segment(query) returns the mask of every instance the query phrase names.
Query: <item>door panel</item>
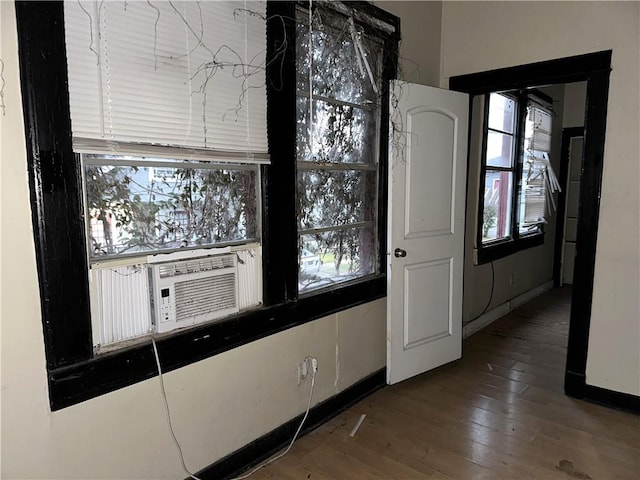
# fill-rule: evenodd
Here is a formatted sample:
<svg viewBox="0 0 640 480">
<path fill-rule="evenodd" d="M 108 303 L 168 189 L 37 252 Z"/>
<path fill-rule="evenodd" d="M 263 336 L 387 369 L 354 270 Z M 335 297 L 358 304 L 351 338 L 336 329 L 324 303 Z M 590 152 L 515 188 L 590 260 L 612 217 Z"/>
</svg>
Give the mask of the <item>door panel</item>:
<svg viewBox="0 0 640 480">
<path fill-rule="evenodd" d="M 392 83 L 391 162 L 389 185 L 389 212 L 388 293 L 387 382 L 395 383 L 461 357 L 462 305 L 462 285 L 468 113 L 468 96 L 460 93 L 398 81 Z M 399 141 L 394 132 L 402 131 Z"/>
<path fill-rule="evenodd" d="M 446 112 L 418 108 L 407 112 L 407 131 L 411 133 L 412 139 L 411 148 L 406 151 L 407 157 L 405 179 L 407 185 L 405 231 L 405 238 L 418 238 L 422 236 L 449 233 L 453 231 L 452 194 L 453 172 L 456 164 L 449 162 L 430 163 L 418 161 L 422 158 L 426 158 L 430 155 L 437 158 L 455 158 L 455 146 L 454 142 L 455 120 Z M 424 208 L 438 204 L 439 208 Z"/>
<path fill-rule="evenodd" d="M 405 268 L 404 283 L 404 349 L 410 348 L 452 335 L 453 331 L 450 305 L 452 300 L 452 259 L 445 259 L 432 262 L 412 265 Z M 433 322 L 420 322 L 410 321 L 427 311 L 432 314 Z"/>
</svg>

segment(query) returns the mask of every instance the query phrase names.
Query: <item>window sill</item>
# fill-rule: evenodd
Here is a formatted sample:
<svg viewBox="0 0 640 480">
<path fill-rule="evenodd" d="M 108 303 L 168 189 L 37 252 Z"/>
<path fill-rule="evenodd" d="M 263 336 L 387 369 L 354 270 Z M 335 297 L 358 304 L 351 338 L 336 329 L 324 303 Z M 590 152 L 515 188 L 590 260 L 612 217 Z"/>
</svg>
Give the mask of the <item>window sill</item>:
<svg viewBox="0 0 640 480">
<path fill-rule="evenodd" d="M 375 278 L 302 297 L 296 301 L 257 309 L 241 313 L 216 323 L 205 324 L 175 332 L 156 341 L 164 372 L 174 370 L 279 332 L 386 296 L 386 276 L 380 275 Z M 119 389 L 156 376 L 157 372 L 153 350 L 150 341 L 102 354 L 91 359 L 48 371 L 51 410 L 55 411 Z"/>
<path fill-rule="evenodd" d="M 477 249 L 477 258 L 476 265 L 481 265 L 502 258 L 509 256 L 524 250 L 544 244 L 544 233 L 537 233 L 539 234 L 532 235 L 514 240 L 510 240 L 483 246 Z"/>
</svg>

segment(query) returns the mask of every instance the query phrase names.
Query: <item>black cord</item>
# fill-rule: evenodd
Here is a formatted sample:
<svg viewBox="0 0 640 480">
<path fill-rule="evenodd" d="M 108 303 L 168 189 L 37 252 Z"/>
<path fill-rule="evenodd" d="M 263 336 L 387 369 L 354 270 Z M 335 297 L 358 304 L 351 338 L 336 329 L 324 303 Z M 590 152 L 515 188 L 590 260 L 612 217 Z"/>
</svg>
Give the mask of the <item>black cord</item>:
<svg viewBox="0 0 640 480">
<path fill-rule="evenodd" d="M 491 290 L 489 298 L 487 303 L 483 310 L 480 314 L 469 321 L 465 323 L 468 324 L 476 320 L 486 313 L 492 301 L 494 293 L 495 279 L 495 271 L 493 261 L 491 261 L 490 264 L 491 265 L 492 277 Z"/>
</svg>

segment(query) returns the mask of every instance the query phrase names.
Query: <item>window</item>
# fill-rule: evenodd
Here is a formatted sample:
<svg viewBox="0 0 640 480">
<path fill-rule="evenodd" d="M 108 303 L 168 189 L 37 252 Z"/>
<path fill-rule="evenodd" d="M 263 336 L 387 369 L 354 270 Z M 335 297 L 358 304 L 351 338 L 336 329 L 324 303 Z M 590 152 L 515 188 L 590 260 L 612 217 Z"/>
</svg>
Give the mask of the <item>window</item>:
<svg viewBox="0 0 640 480">
<path fill-rule="evenodd" d="M 503 94 L 491 93 L 489 99 L 488 117 L 486 138 L 484 187 L 483 202 L 482 244 L 486 244 L 493 241 L 508 238 L 512 235 L 511 222 L 512 194 L 514 182 L 516 165 L 515 159 L 516 139 L 516 99 Z"/>
<path fill-rule="evenodd" d="M 185 329 L 163 324 L 157 342 L 166 370 L 174 369 L 283 330 L 385 296 L 384 240 L 387 150 L 388 82 L 396 72 L 399 19 L 368 3 L 313 2 L 315 21 L 326 26 L 328 35 L 315 39 L 340 43 L 336 23 L 361 39 L 364 76 L 358 64 L 333 70 L 317 60 L 313 85 L 336 74 L 353 76 L 349 88 L 379 89 L 375 97 L 344 96 L 335 90 L 322 97 L 319 85 L 306 99 L 298 84 L 300 68 L 298 28 L 305 23 L 295 2 L 267 2 L 221 2 L 28 2 L 16 2 L 16 9 L 32 205 L 51 407 L 54 411 L 154 376 L 153 352 L 146 339 L 151 315 L 161 319 L 164 311 L 152 312 L 149 292 L 161 301 L 172 287 L 187 299 L 195 290 L 176 285 L 178 274 L 207 277 L 200 285 L 237 285 L 239 295 L 223 290 L 220 317 Z M 339 208 L 329 211 L 314 207 L 305 209 L 311 221 L 300 229 L 298 179 L 318 189 L 315 200 L 333 201 L 329 196 L 344 186 Z M 312 285 L 298 298 L 299 279 L 317 279 L 324 265 L 335 261 L 325 253 L 340 231 L 358 231 L 340 248 L 339 275 Z M 333 145 L 349 149 L 318 163 L 320 133 L 333 113 L 345 116 L 345 128 L 333 128 L 332 134 L 348 136 L 349 141 Z M 312 122 L 309 147 L 296 140 L 308 113 L 298 115 L 298 102 L 309 102 L 324 123 Z M 192 261 L 205 251 L 216 253 L 211 259 Z M 178 255 L 181 263 L 168 265 L 162 259 Z M 113 343 L 107 355 L 94 347 Z M 342 219 L 329 218 L 344 207 Z M 306 245 L 300 243 L 308 233 L 313 237 Z M 297 151 L 309 153 L 305 161 Z"/>
<path fill-rule="evenodd" d="M 120 5 L 112 2 L 65 2 L 65 32 L 73 147 L 81 163 L 95 348 L 99 349 L 154 332 L 164 332 L 202 322 L 216 320 L 238 311 L 238 303 L 249 309 L 262 303 L 261 295 L 244 290 L 262 279 L 258 262 L 218 263 L 229 271 L 224 283 L 211 267 L 211 256 L 229 254 L 231 244 L 238 259 L 248 251 L 260 259 L 260 164 L 268 164 L 266 117 L 266 19 L 265 3 L 252 1 L 239 6 L 233 2 L 194 2 Z M 157 270 L 172 271 L 177 281 L 162 289 Z M 120 292 L 136 288 L 142 298 L 132 298 Z M 137 305 L 142 313 L 131 315 L 126 310 Z M 121 273 L 122 267 L 133 268 L 136 274 Z M 186 289 L 200 293 L 190 296 L 179 293 Z M 140 315 L 149 319 L 136 328 Z M 169 263 L 156 267 L 156 258 Z"/>
<path fill-rule="evenodd" d="M 305 292 L 378 273 L 380 263 L 378 238 L 378 193 L 381 89 L 384 44 L 371 26 L 355 23 L 353 16 L 328 8 L 315 8 L 309 21 L 309 10 L 297 8 L 297 72 L 296 91 L 298 111 L 296 144 L 297 170 L 297 204 L 300 292 Z"/>
<path fill-rule="evenodd" d="M 543 227 L 547 218 L 555 208 L 553 193 L 560 190 L 550 162 L 552 113 L 551 108 L 551 99 L 542 93 L 535 91 L 512 91 L 508 92 L 494 92 L 485 96 L 485 121 L 483 158 L 481 180 L 479 225 L 477 242 L 479 263 L 501 257 L 522 249 L 542 243 L 544 234 Z"/>
<path fill-rule="evenodd" d="M 188 248 L 199 248 L 230 244 L 255 242 L 259 240 L 259 219 L 257 205 L 258 180 L 259 172 L 255 166 L 163 161 L 164 167 L 155 167 L 161 160 L 86 154 L 81 156 L 84 167 L 89 250 L 91 261 L 103 261 L 107 258 Z"/>
</svg>

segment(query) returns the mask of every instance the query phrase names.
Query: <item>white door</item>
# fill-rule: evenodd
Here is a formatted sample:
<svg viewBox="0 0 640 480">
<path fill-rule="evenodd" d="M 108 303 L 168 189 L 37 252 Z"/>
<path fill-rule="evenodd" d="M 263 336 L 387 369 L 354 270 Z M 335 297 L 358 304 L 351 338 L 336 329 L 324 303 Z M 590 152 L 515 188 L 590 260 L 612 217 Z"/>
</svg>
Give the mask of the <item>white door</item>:
<svg viewBox="0 0 640 480">
<path fill-rule="evenodd" d="M 391 99 L 388 256 L 387 339 L 387 383 L 393 384 L 461 357 L 463 263 L 468 114 L 469 100 L 466 94 L 393 80 Z"/>
</svg>

